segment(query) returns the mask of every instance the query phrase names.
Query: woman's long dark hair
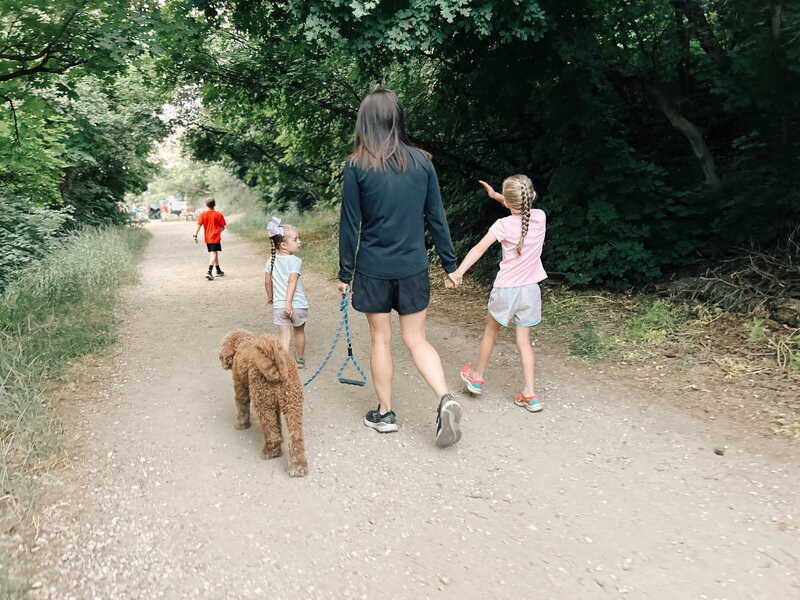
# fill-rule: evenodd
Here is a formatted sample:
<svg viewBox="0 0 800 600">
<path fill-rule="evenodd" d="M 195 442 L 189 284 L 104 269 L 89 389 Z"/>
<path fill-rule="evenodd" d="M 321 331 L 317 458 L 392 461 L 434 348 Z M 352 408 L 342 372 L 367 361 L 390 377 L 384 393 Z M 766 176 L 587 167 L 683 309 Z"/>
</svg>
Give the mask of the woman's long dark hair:
<svg viewBox="0 0 800 600">
<path fill-rule="evenodd" d="M 359 108 L 356 122 L 354 150 L 349 159 L 352 163 L 368 169 L 384 171 L 387 164 L 396 172 L 405 172 L 407 168 L 406 147 L 413 147 L 405 131 L 403 108 L 395 93 L 387 89 L 378 89 L 365 97 Z M 430 158 L 430 154 L 418 148 L 426 157 Z"/>
</svg>

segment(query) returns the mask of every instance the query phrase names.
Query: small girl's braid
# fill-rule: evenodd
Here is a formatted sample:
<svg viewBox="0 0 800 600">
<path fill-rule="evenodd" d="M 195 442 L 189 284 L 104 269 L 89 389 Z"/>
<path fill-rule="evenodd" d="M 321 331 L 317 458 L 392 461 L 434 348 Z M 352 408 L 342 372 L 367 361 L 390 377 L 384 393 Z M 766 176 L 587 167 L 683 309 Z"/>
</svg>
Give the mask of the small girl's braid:
<svg viewBox="0 0 800 600">
<path fill-rule="evenodd" d="M 527 177 L 521 176 L 518 180 L 521 186 L 522 204 L 522 215 L 521 236 L 516 246 L 516 250 L 518 254 L 521 254 L 521 250 L 523 246 L 524 239 L 528 231 L 530 217 L 531 207 L 534 196 L 531 182 Z"/>
<path fill-rule="evenodd" d="M 271 255 L 270 274 L 271 276 L 273 271 L 275 262 L 276 255 L 276 251 L 279 244 L 278 238 L 283 238 L 278 233 L 274 236 L 270 237 L 271 245 Z"/>
</svg>

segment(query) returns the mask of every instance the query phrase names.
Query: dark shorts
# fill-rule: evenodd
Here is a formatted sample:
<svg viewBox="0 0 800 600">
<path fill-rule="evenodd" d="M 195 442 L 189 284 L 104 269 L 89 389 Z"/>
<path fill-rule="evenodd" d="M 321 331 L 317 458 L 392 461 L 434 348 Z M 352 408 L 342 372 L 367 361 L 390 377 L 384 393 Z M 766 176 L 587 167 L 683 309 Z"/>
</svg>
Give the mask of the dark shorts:
<svg viewBox="0 0 800 600">
<path fill-rule="evenodd" d="M 430 282 L 427 269 L 418 274 L 398 279 L 384 279 L 374 278 L 355 271 L 352 284 L 352 305 L 355 310 L 364 313 L 388 313 L 394 309 L 401 315 L 413 314 L 421 311 L 428 307 L 430 296 Z"/>
<path fill-rule="evenodd" d="M 208 252 L 221 251 L 222 251 L 221 244 L 222 243 L 208 243 L 206 244 L 207 246 Z"/>
</svg>

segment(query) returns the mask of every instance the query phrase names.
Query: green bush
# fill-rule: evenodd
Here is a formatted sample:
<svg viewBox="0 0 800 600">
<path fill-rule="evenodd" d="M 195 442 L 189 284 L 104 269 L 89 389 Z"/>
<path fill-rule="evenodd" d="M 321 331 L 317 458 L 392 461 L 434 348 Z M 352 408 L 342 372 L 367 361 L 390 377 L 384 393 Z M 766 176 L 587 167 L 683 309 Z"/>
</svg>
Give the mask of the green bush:
<svg viewBox="0 0 800 600">
<path fill-rule="evenodd" d="M 66 222 L 70 219 L 70 215 L 63 211 L 56 211 L 34 206 L 13 195 L 0 193 L 0 237 L 3 241 L 3 259 L 0 263 L 0 292 L 16 273 L 39 260 L 54 250 L 58 243 L 58 236 Z"/>
<path fill-rule="evenodd" d="M 638 315 L 624 326 L 621 335 L 626 341 L 660 343 L 664 341 L 669 333 L 673 332 L 679 324 L 687 319 L 688 315 L 684 308 L 671 306 L 666 300 L 644 300 L 642 304 Z"/>
<path fill-rule="evenodd" d="M 24 493 L 27 481 L 21 474 L 45 468 L 58 452 L 60 425 L 50 406 L 45 392 L 47 384 L 60 375 L 67 363 L 102 348 L 114 340 L 115 320 L 114 310 L 121 286 L 136 281 L 138 260 L 149 234 L 141 229 L 114 227 L 84 229 L 60 241 L 50 254 L 20 271 L 0 295 L 0 452 L 3 461 L 0 467 L 0 486 L 9 491 L 12 502 Z"/>
<path fill-rule="evenodd" d="M 570 346 L 570 351 L 572 355 L 581 357 L 592 362 L 601 360 L 609 357 L 612 353 L 614 349 L 614 345 L 613 341 L 604 336 L 589 322 L 583 322 L 580 328 L 573 332 L 573 339 Z"/>
</svg>

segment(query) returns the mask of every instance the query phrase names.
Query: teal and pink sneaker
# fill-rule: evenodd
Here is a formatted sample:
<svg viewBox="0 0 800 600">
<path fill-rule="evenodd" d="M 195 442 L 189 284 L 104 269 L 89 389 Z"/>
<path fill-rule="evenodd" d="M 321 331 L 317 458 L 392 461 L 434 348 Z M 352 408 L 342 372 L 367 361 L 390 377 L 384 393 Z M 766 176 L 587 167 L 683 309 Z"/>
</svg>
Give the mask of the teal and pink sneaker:
<svg viewBox="0 0 800 600">
<path fill-rule="evenodd" d="M 466 365 L 462 368 L 461 375 L 462 380 L 466 383 L 467 390 L 473 394 L 479 395 L 482 391 L 483 384 L 484 382 L 474 377 L 473 371 L 470 365 Z"/>
<path fill-rule="evenodd" d="M 538 395 L 525 396 L 524 394 L 518 393 L 515 397 L 514 403 L 519 406 L 524 407 L 531 412 L 537 412 L 542 410 L 543 406 L 538 396 Z"/>
</svg>

